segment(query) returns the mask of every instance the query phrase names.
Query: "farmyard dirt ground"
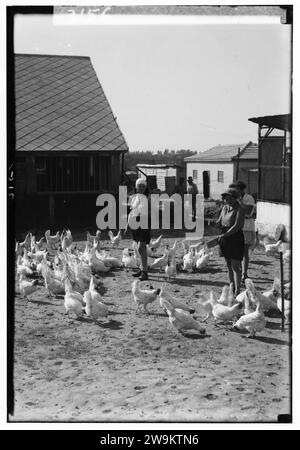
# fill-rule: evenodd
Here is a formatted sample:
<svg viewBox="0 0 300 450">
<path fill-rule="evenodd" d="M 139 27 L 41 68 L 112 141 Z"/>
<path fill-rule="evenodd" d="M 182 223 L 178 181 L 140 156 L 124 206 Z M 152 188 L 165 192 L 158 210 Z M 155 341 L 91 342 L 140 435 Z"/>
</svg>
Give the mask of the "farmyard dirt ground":
<svg viewBox="0 0 300 450">
<path fill-rule="evenodd" d="M 281 333 L 281 317 L 267 317 L 267 327 L 254 339 L 246 339 L 245 334 L 229 331 L 223 325 L 216 328 L 211 318 L 206 326 L 206 335 L 202 337 L 191 333 L 186 337 L 180 334 L 172 327 L 157 301 L 149 306 L 151 316 L 144 313 L 135 314 L 135 305 L 131 291 L 132 273 L 121 269 L 102 275 L 99 291 L 110 310 L 109 318 L 96 325 L 88 318 L 69 321 L 65 313 L 63 296 L 50 300 L 45 288 L 41 286 L 28 303 L 18 294 L 15 300 L 15 323 L 14 376 L 15 410 L 9 420 L 16 422 L 111 422 L 277 422 L 278 415 L 290 413 L 291 388 L 290 381 L 290 330 Z M 228 281 L 224 261 L 215 249 L 210 265 L 205 271 L 197 273 L 179 273 L 176 279 L 169 283 L 170 292 L 196 309 L 195 316 L 200 318 L 204 315 L 197 303 L 196 293 L 203 292 L 208 294 L 211 288 L 218 294 Z M 251 257 L 250 276 L 259 290 L 265 290 L 271 287 L 274 276 L 279 275 L 279 258 L 265 257 L 263 249 L 255 249 Z M 160 287 L 165 278 L 165 273 L 150 272 L 149 282 L 143 282 L 144 286 Z M 119 248 L 111 251 L 113 255 L 121 255 L 121 250 L 131 245 L 131 240 L 122 240 Z M 173 243 L 175 239 L 163 239 L 162 244 Z M 102 241 L 103 247 L 111 248 L 108 241 Z M 285 281 L 288 281 L 288 268 L 285 268 Z M 80 242 L 77 247 L 82 248 L 85 242 Z"/>
</svg>

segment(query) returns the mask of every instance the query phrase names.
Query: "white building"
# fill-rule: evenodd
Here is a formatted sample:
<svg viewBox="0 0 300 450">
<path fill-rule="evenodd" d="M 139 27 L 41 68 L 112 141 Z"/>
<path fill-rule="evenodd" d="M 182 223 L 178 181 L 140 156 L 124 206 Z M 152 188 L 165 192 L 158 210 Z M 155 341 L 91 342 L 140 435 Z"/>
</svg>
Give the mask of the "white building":
<svg viewBox="0 0 300 450">
<path fill-rule="evenodd" d="M 149 184 L 153 188 L 158 189 L 162 192 L 166 192 L 170 194 L 174 191 L 175 185 L 178 184 L 181 177 L 184 177 L 184 167 L 174 164 L 137 164 L 136 167 L 139 172 L 139 176 L 143 179 L 147 179 Z"/>
<path fill-rule="evenodd" d="M 286 231 L 284 238 L 290 241 L 291 227 L 291 121 L 291 114 L 278 115 L 250 118 L 249 120 L 259 125 L 259 130 L 258 134 L 259 138 L 258 190 L 257 211 L 257 228 L 260 236 L 267 236 L 278 240 L 283 224 Z"/>
<path fill-rule="evenodd" d="M 186 177 L 191 176 L 198 187 L 199 193 L 203 194 L 205 199 L 219 199 L 222 192 L 232 183 L 237 180 L 243 181 L 247 186 L 247 192 L 253 194 L 257 194 L 257 179 L 258 157 L 258 146 L 250 141 L 248 144 L 223 145 L 219 145 L 201 153 L 185 158 L 186 168 Z"/>
</svg>

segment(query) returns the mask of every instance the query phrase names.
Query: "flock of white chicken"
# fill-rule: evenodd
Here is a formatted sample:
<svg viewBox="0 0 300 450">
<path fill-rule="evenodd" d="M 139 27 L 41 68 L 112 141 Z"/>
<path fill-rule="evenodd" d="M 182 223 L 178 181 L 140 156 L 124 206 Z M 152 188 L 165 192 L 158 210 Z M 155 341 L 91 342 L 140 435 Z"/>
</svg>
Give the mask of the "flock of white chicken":
<svg viewBox="0 0 300 450">
<path fill-rule="evenodd" d="M 48 229 L 38 242 L 31 233 L 27 234 L 24 241 L 16 243 L 16 273 L 18 278 L 19 292 L 29 301 L 28 296 L 35 292 L 40 285 L 45 285 L 50 297 L 58 295 L 64 296 L 64 307 L 68 316 L 73 315 L 79 318 L 85 314 L 97 323 L 98 319 L 109 316 L 109 311 L 97 289 L 100 274 L 118 268 L 132 269 L 140 267 L 140 256 L 135 242 L 131 248 L 123 249 L 120 257 L 112 256 L 107 249 L 101 248 L 102 243 L 100 229 L 94 236 L 87 232 L 85 250 L 79 251 L 73 241 L 71 231 L 66 229 L 52 237 Z M 203 294 L 198 294 L 197 303 L 201 316 L 193 316 L 196 311 L 180 300 L 171 295 L 165 282 L 159 289 L 142 289 L 140 280 L 134 280 L 132 284 L 132 292 L 137 314 L 142 306 L 149 315 L 148 306 L 158 298 L 160 306 L 169 317 L 169 322 L 181 333 L 190 330 L 195 330 L 202 334 L 206 332 L 201 324 L 213 316 L 216 327 L 220 321 L 227 326 L 230 321 L 233 329 L 247 330 L 250 338 L 266 326 L 264 312 L 273 309 L 281 312 L 282 302 L 280 296 L 281 289 L 280 280 L 275 278 L 272 288 L 266 292 L 258 292 L 251 279 L 246 279 L 245 283 L 246 289 L 235 298 L 232 285 L 225 285 L 218 299 L 212 290 L 208 298 Z M 155 259 L 148 268 L 164 271 L 168 279 L 176 277 L 179 270 L 188 271 L 201 270 L 207 267 L 213 252 L 204 244 L 199 243 L 192 245 L 188 240 L 175 241 L 173 246 L 166 245 L 162 257 L 155 257 L 163 236 L 161 235 L 147 246 L 148 256 Z M 290 301 L 290 283 L 286 283 L 285 290 L 284 308 L 286 321 L 290 321 L 291 306 Z M 115 236 L 110 230 L 108 233 L 112 248 L 118 248 L 122 239 L 120 230 Z M 265 248 L 267 254 L 272 254 L 279 250 L 280 242 Z M 180 263 L 175 262 L 179 255 Z M 180 250 L 180 255 L 175 253 Z"/>
</svg>

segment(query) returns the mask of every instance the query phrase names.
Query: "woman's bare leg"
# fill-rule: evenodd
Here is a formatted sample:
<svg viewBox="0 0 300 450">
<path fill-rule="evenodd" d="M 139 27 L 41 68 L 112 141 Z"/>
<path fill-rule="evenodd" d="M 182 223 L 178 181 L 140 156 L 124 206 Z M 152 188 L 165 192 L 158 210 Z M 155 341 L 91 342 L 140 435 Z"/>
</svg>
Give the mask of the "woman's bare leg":
<svg viewBox="0 0 300 450">
<path fill-rule="evenodd" d="M 240 293 L 241 279 L 242 274 L 241 261 L 237 260 L 231 259 L 231 266 L 233 271 L 234 281 L 235 295 L 237 295 Z"/>
</svg>

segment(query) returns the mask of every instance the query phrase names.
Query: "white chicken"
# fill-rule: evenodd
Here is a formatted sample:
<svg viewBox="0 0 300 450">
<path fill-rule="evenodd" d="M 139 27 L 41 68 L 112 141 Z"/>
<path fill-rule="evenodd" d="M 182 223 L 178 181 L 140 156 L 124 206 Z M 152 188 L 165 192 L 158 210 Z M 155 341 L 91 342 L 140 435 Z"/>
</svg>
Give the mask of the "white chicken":
<svg viewBox="0 0 300 450">
<path fill-rule="evenodd" d="M 166 245 L 167 253 L 169 259 L 175 258 L 177 246 L 177 242 L 176 239 L 173 245 L 174 246 L 170 248 L 170 246 L 168 245 Z"/>
<path fill-rule="evenodd" d="M 263 244 L 265 248 L 265 252 L 266 256 L 271 256 L 279 252 L 279 249 L 282 242 L 281 240 L 278 241 L 274 244 L 267 244 L 268 240 L 265 238 L 263 242 Z"/>
<path fill-rule="evenodd" d="M 110 238 L 110 240 L 112 244 L 113 248 L 117 248 L 118 247 L 121 240 L 121 231 L 120 229 L 115 237 L 112 232 L 113 231 L 109 231 L 108 234 Z"/>
<path fill-rule="evenodd" d="M 210 318 L 212 315 L 212 310 L 216 300 L 215 301 L 213 290 L 212 292 L 211 290 L 209 299 L 206 299 L 203 294 L 200 294 L 198 299 L 199 301 L 199 303 L 200 309 L 205 311 L 206 315 L 201 321 L 202 322 L 207 322 L 208 318 Z"/>
<path fill-rule="evenodd" d="M 55 248 L 56 246 L 56 244 L 60 243 L 60 234 L 58 230 L 55 235 L 51 236 L 50 234 L 50 230 L 47 230 L 45 233 L 46 240 L 48 248 L 49 249 Z"/>
<path fill-rule="evenodd" d="M 228 306 L 229 300 L 229 287 L 228 285 L 224 285 L 222 289 L 222 292 L 220 297 L 218 301 L 218 303 Z"/>
<path fill-rule="evenodd" d="M 281 288 L 281 283 L 279 279 L 280 278 L 275 277 L 273 283 L 272 288 L 268 291 L 263 292 L 263 296 L 271 300 L 276 304 L 278 298 L 280 294 Z"/>
<path fill-rule="evenodd" d="M 167 250 L 165 249 L 163 256 L 159 258 L 156 258 L 152 264 L 150 266 L 151 269 L 160 269 L 165 268 L 168 262 Z"/>
<path fill-rule="evenodd" d="M 169 257 L 167 263 L 167 264 L 165 268 L 165 272 L 169 280 L 171 278 L 176 278 L 177 272 L 175 258 L 175 256 L 174 255 L 171 259 L 171 261 L 169 261 Z"/>
<path fill-rule="evenodd" d="M 184 334 L 185 331 L 192 330 L 196 330 L 201 334 L 205 334 L 205 330 L 200 323 L 191 317 L 189 313 L 179 308 L 175 308 L 171 303 L 164 299 L 162 302 L 162 307 L 166 310 L 169 317 L 169 321 L 180 333 Z"/>
<path fill-rule="evenodd" d="M 101 232 L 102 231 L 98 230 L 96 231 L 96 235 L 91 235 L 88 231 L 87 234 L 87 242 L 90 242 L 92 244 L 95 242 L 93 241 L 99 242 L 101 238 Z"/>
<path fill-rule="evenodd" d="M 18 254 L 22 254 L 25 248 L 28 252 L 29 251 L 31 246 L 31 241 L 32 235 L 31 233 L 27 233 L 23 242 L 17 242 L 16 245 L 16 252 L 18 252 Z"/>
<path fill-rule="evenodd" d="M 164 283 L 161 287 L 159 297 L 160 306 L 164 309 L 163 302 L 165 300 L 167 300 L 174 308 L 178 308 L 188 312 L 188 313 L 193 314 L 195 313 L 195 309 L 190 307 L 183 302 L 175 298 L 168 293 L 167 285 Z"/>
<path fill-rule="evenodd" d="M 72 289 L 72 285 L 69 279 L 67 277 L 65 280 L 65 291 L 64 304 L 66 312 L 66 313 L 70 319 L 70 313 L 71 313 L 75 314 L 77 319 L 83 315 L 83 307 L 85 303 L 83 297 L 80 293 L 75 291 Z"/>
<path fill-rule="evenodd" d="M 63 237 L 61 243 L 62 249 L 66 251 L 71 251 L 71 248 L 73 240 L 70 230 L 67 230 L 65 235 Z"/>
<path fill-rule="evenodd" d="M 40 269 L 42 273 L 44 280 L 46 289 L 47 289 L 50 297 L 57 295 L 61 295 L 65 293 L 65 287 L 63 282 L 61 278 L 61 276 L 57 277 L 54 272 L 48 265 L 47 261 L 46 256 L 45 256 L 41 263 L 41 267 Z"/>
<path fill-rule="evenodd" d="M 255 311 L 244 315 L 239 318 L 233 325 L 233 329 L 239 330 L 246 329 L 249 333 L 248 337 L 250 338 L 255 336 L 256 332 L 261 331 L 265 328 L 266 324 L 266 320 L 263 313 L 262 306 L 258 297 L 257 298 L 257 293 L 254 287 L 253 282 L 252 284 L 248 284 L 247 288 L 247 292 L 249 296 L 250 302 L 257 305 Z"/>
<path fill-rule="evenodd" d="M 137 304 L 136 313 L 138 312 L 141 306 L 143 306 L 144 310 L 149 314 L 150 314 L 147 308 L 147 305 L 151 303 L 156 299 L 160 292 L 160 289 L 141 289 L 140 286 L 140 281 L 138 280 L 134 280 L 132 284 L 132 291 L 135 303 Z"/>
<path fill-rule="evenodd" d="M 248 292 L 256 293 L 255 294 L 255 295 L 260 303 L 261 307 L 262 310 L 267 311 L 272 309 L 276 310 L 278 309 L 275 301 L 272 300 L 268 294 L 266 295 L 259 293 L 255 288 L 252 280 L 248 278 L 245 281 L 245 285 Z"/>
<path fill-rule="evenodd" d="M 108 307 L 101 302 L 101 298 L 100 294 L 96 291 L 95 286 L 94 278 L 92 275 L 90 282 L 89 290 L 84 293 L 83 299 L 86 303 L 85 310 L 87 316 L 93 318 L 96 323 L 100 317 L 107 317 L 109 312 Z"/>
<path fill-rule="evenodd" d="M 97 273 L 100 272 L 108 272 L 110 269 L 110 267 L 106 266 L 103 261 L 97 258 L 95 249 L 92 249 L 90 253 L 89 260 L 88 258 L 90 268 L 95 272 Z"/>
<path fill-rule="evenodd" d="M 209 264 L 209 260 L 210 258 L 213 254 L 213 252 L 209 252 L 211 253 L 204 254 L 197 259 L 196 262 L 196 268 L 199 270 L 201 270 L 205 268 Z"/>
<path fill-rule="evenodd" d="M 33 270 L 29 267 L 26 265 L 22 264 L 22 258 L 20 254 L 17 259 L 17 264 L 16 269 L 17 267 L 17 273 L 20 278 L 21 275 L 25 276 L 25 277 L 33 274 Z"/>
<path fill-rule="evenodd" d="M 32 267 L 32 260 L 29 256 L 27 251 L 25 247 L 24 250 L 24 251 L 21 264 L 31 269 Z"/>
<path fill-rule="evenodd" d="M 292 307 L 291 300 L 291 283 L 289 282 L 284 285 L 284 315 L 286 323 L 287 324 L 289 324 L 291 320 L 291 311 Z M 278 309 L 282 312 L 282 297 L 277 298 L 277 305 Z"/>
<path fill-rule="evenodd" d="M 193 269 L 194 263 L 194 250 L 192 249 L 190 249 L 187 254 L 184 255 L 183 260 L 183 270 L 187 271 L 191 271 Z"/>
<path fill-rule="evenodd" d="M 156 250 L 161 244 L 161 242 L 163 235 L 161 235 L 155 240 L 151 240 L 149 246 L 153 249 L 151 250 Z"/>
<path fill-rule="evenodd" d="M 103 251 L 99 254 L 100 253 L 96 251 L 95 253 L 98 259 L 102 261 L 107 267 L 114 268 L 119 268 L 123 267 L 122 262 L 117 258 L 110 255 L 108 251 Z"/>
<path fill-rule="evenodd" d="M 45 237 L 40 237 L 42 238 L 38 241 L 36 241 L 36 239 L 34 235 L 32 235 L 31 238 L 31 252 L 41 250 L 46 242 L 46 241 Z"/>
<path fill-rule="evenodd" d="M 251 313 L 255 311 L 257 305 L 252 302 L 250 296 L 249 291 L 247 290 L 245 291 L 244 304 L 244 315 L 250 314 Z"/>
<path fill-rule="evenodd" d="M 130 249 L 126 248 L 122 251 L 122 263 L 125 268 L 139 268 L 137 260 L 134 254 L 131 253 Z"/>
<path fill-rule="evenodd" d="M 232 298 L 229 294 L 228 297 L 228 305 L 225 305 L 220 303 L 216 300 L 215 296 L 211 294 L 210 301 L 212 305 L 212 314 L 214 318 L 215 325 L 217 325 L 217 321 L 223 321 L 226 325 L 228 321 L 232 321 L 233 320 L 239 315 L 239 311 L 241 310 L 242 306 L 240 303 L 235 303 L 237 304 L 232 305 Z"/>
<path fill-rule="evenodd" d="M 38 288 L 38 280 L 28 280 L 25 275 L 21 274 L 19 280 L 19 290 L 22 295 L 27 299 L 27 303 L 28 302 L 31 300 L 27 297 L 30 295 L 35 292 Z"/>
</svg>

